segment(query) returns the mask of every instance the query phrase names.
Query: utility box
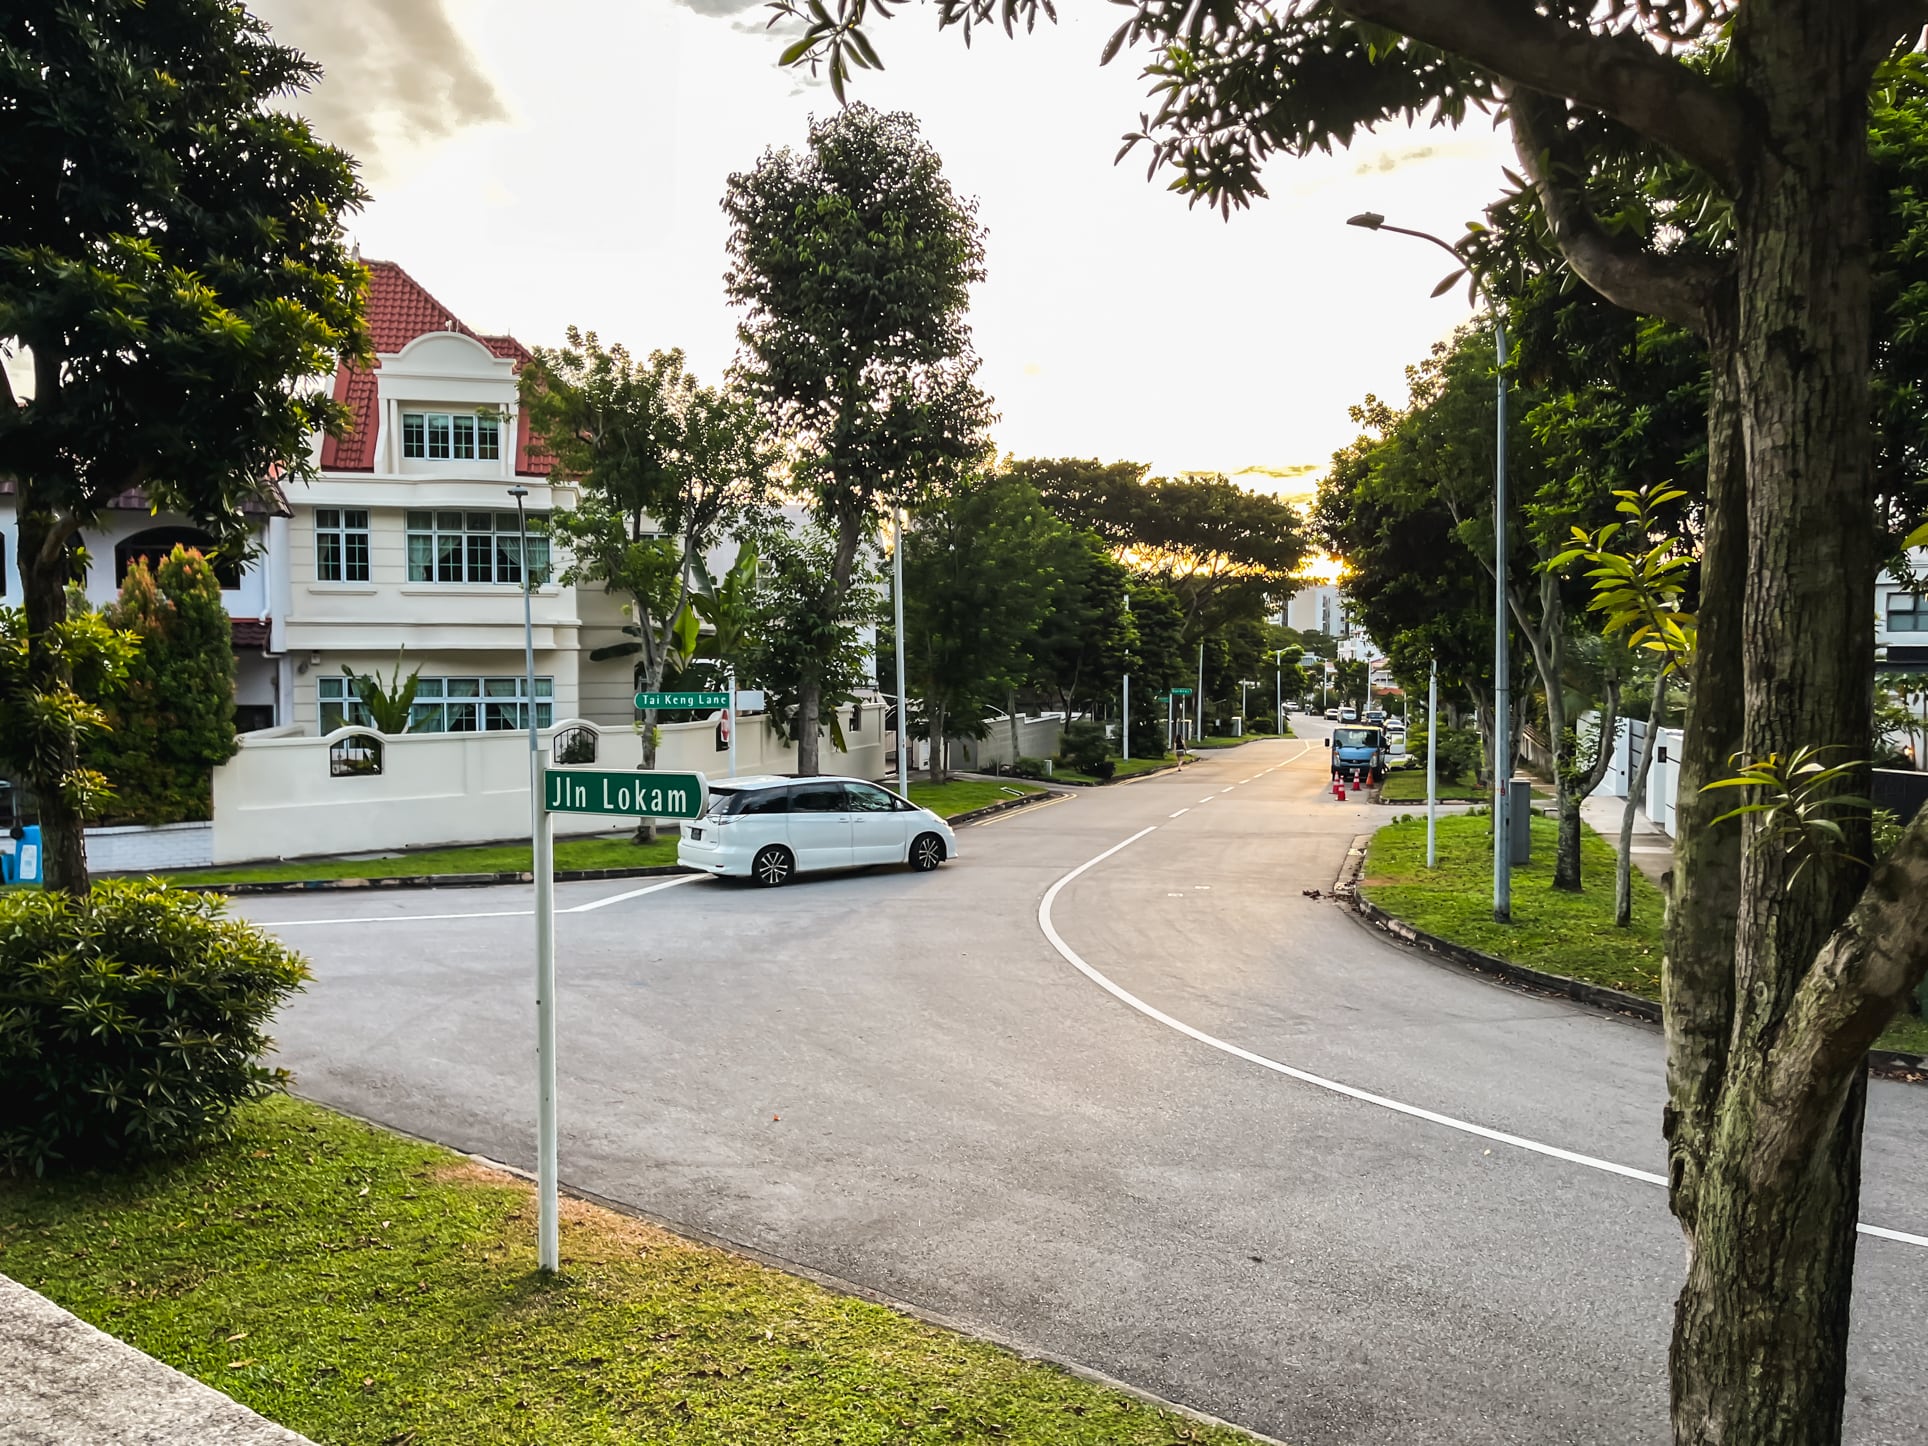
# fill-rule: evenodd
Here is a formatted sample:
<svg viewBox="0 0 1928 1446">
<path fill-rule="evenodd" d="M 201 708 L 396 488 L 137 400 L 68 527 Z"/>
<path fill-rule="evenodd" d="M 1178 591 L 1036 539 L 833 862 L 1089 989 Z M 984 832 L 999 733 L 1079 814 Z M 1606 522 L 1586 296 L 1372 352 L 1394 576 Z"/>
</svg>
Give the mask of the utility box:
<svg viewBox="0 0 1928 1446">
<path fill-rule="evenodd" d="M 1515 865 L 1525 865 L 1531 861 L 1532 817 L 1531 780 L 1515 777 L 1508 780 L 1506 795 L 1510 862 Z"/>
<path fill-rule="evenodd" d="M 28 825 L 22 831 L 22 836 L 13 843 L 13 867 L 10 871 L 10 882 L 24 884 L 38 884 L 42 882 L 41 828 L 37 825 Z"/>
</svg>

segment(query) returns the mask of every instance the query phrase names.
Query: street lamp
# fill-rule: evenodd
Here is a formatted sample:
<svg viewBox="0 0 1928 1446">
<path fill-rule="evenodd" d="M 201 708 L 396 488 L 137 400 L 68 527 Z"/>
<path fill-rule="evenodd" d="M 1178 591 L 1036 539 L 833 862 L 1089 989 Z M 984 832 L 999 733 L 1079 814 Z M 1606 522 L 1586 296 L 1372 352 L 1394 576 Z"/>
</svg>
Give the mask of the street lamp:
<svg viewBox="0 0 1928 1446">
<path fill-rule="evenodd" d="M 1247 705 L 1245 696 L 1249 687 L 1258 686 L 1257 680 L 1245 680 L 1241 679 L 1239 685 L 1241 690 L 1240 717 L 1240 728 L 1243 733 Z"/>
<path fill-rule="evenodd" d="M 1282 687 L 1282 653 L 1288 649 L 1275 649 L 1275 680 L 1276 732 L 1280 737 L 1285 733 Z"/>
<path fill-rule="evenodd" d="M 1473 279 L 1492 312 L 1496 352 L 1497 406 L 1495 489 L 1495 642 L 1494 777 L 1493 781 L 1494 859 L 1493 914 L 1497 922 L 1510 922 L 1510 821 L 1507 799 L 1511 735 L 1510 673 L 1507 615 L 1508 555 L 1506 537 L 1507 480 L 1507 387 L 1505 370 L 1507 350 L 1503 313 L 1475 273 Z M 1427 241 L 1446 251 L 1461 267 L 1472 270 L 1465 257 L 1451 244 L 1428 232 L 1389 225 L 1382 214 L 1365 211 L 1349 218 L 1346 224 L 1374 231 L 1386 231 Z M 1530 817 L 1522 825 L 1530 827 Z"/>
<path fill-rule="evenodd" d="M 895 676 L 897 696 L 897 744 L 899 793 L 907 801 L 909 785 L 908 741 L 903 564 L 903 508 L 894 506 L 893 585 L 895 660 Z"/>
</svg>

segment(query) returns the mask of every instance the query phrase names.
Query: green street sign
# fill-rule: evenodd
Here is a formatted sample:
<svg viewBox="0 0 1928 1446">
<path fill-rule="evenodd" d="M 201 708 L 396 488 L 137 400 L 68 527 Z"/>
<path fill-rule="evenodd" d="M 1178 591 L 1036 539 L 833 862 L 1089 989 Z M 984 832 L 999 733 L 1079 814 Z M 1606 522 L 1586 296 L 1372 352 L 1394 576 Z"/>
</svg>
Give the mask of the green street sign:
<svg viewBox="0 0 1928 1446">
<path fill-rule="evenodd" d="M 1170 690 L 1172 696 L 1185 697 L 1190 697 L 1193 693 L 1192 687 L 1176 687 Z"/>
<path fill-rule="evenodd" d="M 635 695 L 635 706 L 638 710 L 661 709 L 690 709 L 723 708 L 729 705 L 729 693 L 722 691 L 709 692 L 640 692 Z"/>
<path fill-rule="evenodd" d="M 694 819 L 702 816 L 707 799 L 706 781 L 702 773 L 649 771 L 603 771 L 572 768 L 553 768 L 544 770 L 544 809 L 549 812 Z"/>
</svg>

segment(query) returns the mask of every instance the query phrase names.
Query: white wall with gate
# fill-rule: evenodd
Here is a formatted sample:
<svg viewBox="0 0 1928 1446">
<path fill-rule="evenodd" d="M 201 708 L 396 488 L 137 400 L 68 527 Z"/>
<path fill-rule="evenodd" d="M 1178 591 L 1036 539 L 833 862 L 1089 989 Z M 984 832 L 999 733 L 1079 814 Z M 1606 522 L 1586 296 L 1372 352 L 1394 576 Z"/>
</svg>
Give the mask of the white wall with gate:
<svg viewBox="0 0 1928 1446">
<path fill-rule="evenodd" d="M 279 728 L 245 735 L 235 756 L 215 771 L 212 861 L 216 864 L 506 840 L 526 836 L 529 825 L 528 739 L 525 732 L 399 735 L 380 737 L 381 772 L 335 774 L 330 751 L 368 730 L 345 729 L 319 739 Z M 826 732 L 819 755 L 823 771 L 876 779 L 886 776 L 884 709 L 865 706 L 857 729 L 844 729 L 848 752 L 837 751 Z M 704 773 L 715 781 L 728 773 L 728 753 L 716 750 L 713 721 L 663 725 L 657 767 Z M 738 719 L 737 766 L 739 774 L 794 772 L 797 746 L 783 741 L 763 714 Z M 579 727 L 596 736 L 597 768 L 631 769 L 641 763 L 641 737 L 631 728 L 603 728 L 571 719 L 541 732 L 545 742 Z M 557 835 L 608 832 L 622 821 L 588 815 L 557 815 Z"/>
</svg>

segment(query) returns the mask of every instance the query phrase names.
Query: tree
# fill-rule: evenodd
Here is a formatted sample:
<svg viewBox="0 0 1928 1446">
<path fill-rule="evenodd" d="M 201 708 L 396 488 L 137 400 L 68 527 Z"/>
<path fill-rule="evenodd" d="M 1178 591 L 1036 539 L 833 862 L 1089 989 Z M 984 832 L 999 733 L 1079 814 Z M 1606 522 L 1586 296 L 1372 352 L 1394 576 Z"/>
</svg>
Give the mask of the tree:
<svg viewBox="0 0 1928 1446">
<path fill-rule="evenodd" d="M 1304 559 L 1305 545 L 1297 513 L 1289 503 L 1239 487 L 1223 477 L 1148 478 L 1146 465 L 1128 462 L 1104 464 L 1088 459 L 1030 459 L 1008 462 L 1005 470 L 1036 488 L 1055 513 L 1074 528 L 1095 533 L 1113 547 L 1136 572 L 1176 595 L 1185 608 L 1187 629 L 1194 642 L 1236 618 L 1260 619 L 1269 607 L 1269 599 L 1293 579 Z"/>
<path fill-rule="evenodd" d="M 704 585 L 703 558 L 729 533 L 761 529 L 776 460 L 762 420 L 747 398 L 703 385 L 687 371 L 682 351 L 655 352 L 639 364 L 622 345 L 604 346 L 596 334 L 570 327 L 563 349 L 537 349 L 518 382 L 527 420 L 555 457 L 555 475 L 580 484 L 579 505 L 552 514 L 547 527 L 567 548 L 564 582 L 597 584 L 624 599 L 627 641 L 592 651 L 592 660 L 634 656 L 636 685 L 652 693 L 695 658 L 700 625 L 694 598 Z M 643 710 L 641 768 L 656 766 L 658 709 Z M 636 837 L 646 843 L 655 837 L 655 819 L 642 819 Z"/>
<path fill-rule="evenodd" d="M 1009 477 L 992 476 L 960 489 L 918 512 L 904 539 L 906 661 L 910 688 L 922 704 L 931 747 L 932 780 L 943 782 L 948 774 L 948 739 L 952 736 L 984 736 L 984 718 L 994 705 L 1008 701 L 1031 667 L 1030 643 L 1064 592 L 1053 563 L 1070 531 L 1047 510 L 1033 489 Z"/>
<path fill-rule="evenodd" d="M 1118 694 L 1130 645 L 1126 598 L 1133 579 L 1096 534 L 1065 529 L 1060 533 L 1052 554 L 1052 565 L 1060 585 L 1058 596 L 1038 625 L 1030 644 L 1030 686 L 1047 695 L 1068 718 L 1083 701 L 1095 715 Z"/>
<path fill-rule="evenodd" d="M 366 277 L 343 241 L 341 219 L 365 200 L 349 156 L 316 140 L 305 122 L 281 107 L 319 72 L 240 7 L 215 0 L 108 0 L 88 6 L 11 6 L 0 22 L 0 92 L 8 101 L 0 183 L 0 347 L 32 359 L 32 391 L 17 395 L 0 368 L 0 474 L 15 481 L 28 691 L 51 697 L 71 691 L 66 589 L 81 576 L 80 538 L 115 497 L 139 487 L 153 505 L 186 515 L 226 546 L 244 545 L 243 503 L 271 492 L 271 479 L 309 476 L 311 434 L 347 419 L 325 390 L 299 384 L 367 351 L 360 301 Z M 82 826 L 96 796 L 79 761 L 79 732 L 62 726 L 44 734 L 27 771 L 40 800 L 48 886 L 78 894 L 88 887 Z"/>
<path fill-rule="evenodd" d="M 966 319 L 969 287 L 984 277 L 982 236 L 973 205 L 957 198 L 912 116 L 855 106 L 810 125 L 807 152 L 770 149 L 752 170 L 730 176 L 722 206 L 730 221 L 728 294 L 741 309 L 742 381 L 790 449 L 793 481 L 808 492 L 818 519 L 834 538 L 824 616 L 843 616 L 861 553 L 892 508 L 907 507 L 963 477 L 982 459 L 990 408 L 973 381 L 977 366 Z M 830 656 L 805 654 L 797 680 L 797 705 L 805 719 L 830 720 Z M 818 732 L 806 725 L 798 733 L 800 773 L 818 772 Z"/>
<path fill-rule="evenodd" d="M 102 611 L 107 626 L 140 640 L 119 693 L 106 705 L 107 730 L 86 742 L 81 755 L 105 776 L 116 798 L 108 816 L 126 823 L 157 824 L 212 818 L 211 771 L 237 750 L 234 720 L 235 668 L 231 622 L 222 604 L 214 567 L 199 552 L 176 546 L 155 570 L 141 557 L 129 567 L 118 601 Z"/>
<path fill-rule="evenodd" d="M 870 656 L 862 637 L 863 628 L 881 621 L 882 579 L 869 568 L 854 568 L 850 587 L 836 586 L 833 565 L 839 545 L 836 535 L 814 522 L 795 529 L 776 529 L 764 542 L 761 557 L 762 579 L 747 666 L 748 676 L 766 690 L 770 719 L 802 751 L 804 738 L 811 738 L 813 758 L 818 730 L 828 727 L 835 742 L 843 739 L 837 710 L 857 697 L 857 689 L 868 682 Z"/>
<path fill-rule="evenodd" d="M 1266 7 L 1135 0 L 1106 53 L 1144 45 L 1157 108 L 1126 141 L 1177 172 L 1173 189 L 1225 211 L 1261 195 L 1265 159 L 1345 142 L 1362 126 L 1425 116 L 1455 124 L 1476 110 L 1503 107 L 1560 254 L 1607 300 L 1697 334 L 1708 348 L 1707 503 L 1700 553 L 1699 641 L 1686 713 L 1665 991 L 1670 1202 L 1690 1249 L 1670 1356 L 1671 1416 L 1676 1442 L 1835 1443 L 1840 1437 L 1868 1047 L 1928 971 L 1928 818 L 1918 818 L 1870 874 L 1867 817 L 1848 817 L 1846 849 L 1798 860 L 1759 813 L 1733 819 L 1718 789 L 1734 755 L 1757 762 L 1815 748 L 1865 760 L 1872 747 L 1872 660 L 1867 633 L 1878 550 L 1873 459 L 1870 97 L 1881 62 L 1918 39 L 1928 13 L 1917 0 L 1549 0 L 1529 7 L 1492 0 L 1348 0 Z M 854 56 L 874 65 L 866 0 L 810 9 L 791 62 L 829 65 L 840 86 Z M 1687 180 L 1654 195 L 1650 225 L 1594 204 L 1626 191 L 1625 176 L 1666 170 Z M 941 23 L 1035 20 L 1040 0 L 946 0 Z M 1860 785 L 1852 767 L 1829 785 L 1849 797 Z"/>
</svg>

